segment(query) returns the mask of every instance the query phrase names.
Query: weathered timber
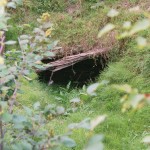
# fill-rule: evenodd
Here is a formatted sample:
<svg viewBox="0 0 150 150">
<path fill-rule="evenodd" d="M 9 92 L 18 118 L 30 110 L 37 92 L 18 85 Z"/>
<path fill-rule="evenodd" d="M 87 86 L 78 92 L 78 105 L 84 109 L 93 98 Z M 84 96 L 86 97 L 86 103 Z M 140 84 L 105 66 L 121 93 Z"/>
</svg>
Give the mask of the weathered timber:
<svg viewBox="0 0 150 150">
<path fill-rule="evenodd" d="M 54 72 L 61 70 L 70 66 L 72 66 L 77 63 L 84 60 L 93 58 L 94 59 L 95 57 L 102 56 L 106 55 L 107 53 L 110 49 L 111 48 L 103 48 L 101 49 L 96 49 L 86 52 L 70 56 L 65 57 L 61 59 L 54 61 L 51 62 L 47 64 L 47 66 L 43 69 L 39 70 L 41 69 L 37 69 L 36 72 L 38 73 L 48 70 Z"/>
<path fill-rule="evenodd" d="M 71 81 L 73 83 L 78 86 L 81 86 L 85 84 L 89 81 L 94 81 L 95 79 L 102 70 L 103 70 L 107 63 L 106 64 L 108 56 L 107 58 L 108 51 L 112 48 L 108 47 L 107 48 L 95 49 L 89 51 L 74 55 L 64 57 L 60 59 L 55 60 L 51 60 L 46 66 L 44 69 L 37 69 L 36 72 L 38 73 L 40 80 L 43 80 L 49 83 L 50 84 L 54 83 L 53 82 L 57 84 L 66 84 Z"/>
</svg>

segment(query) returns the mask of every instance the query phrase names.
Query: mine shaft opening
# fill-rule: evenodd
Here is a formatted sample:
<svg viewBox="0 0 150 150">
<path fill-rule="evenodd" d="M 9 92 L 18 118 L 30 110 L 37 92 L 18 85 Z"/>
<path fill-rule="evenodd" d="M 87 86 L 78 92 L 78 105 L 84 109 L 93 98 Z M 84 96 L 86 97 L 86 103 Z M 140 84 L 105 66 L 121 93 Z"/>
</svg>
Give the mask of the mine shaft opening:
<svg viewBox="0 0 150 150">
<path fill-rule="evenodd" d="M 69 83 L 70 83 L 75 86 L 80 87 L 89 83 L 90 82 L 94 82 L 99 76 L 102 71 L 103 71 L 107 64 L 107 60 L 102 57 L 99 57 L 95 58 L 89 58 L 81 61 L 70 66 L 55 72 L 53 72 L 49 70 L 44 71 L 39 73 L 39 80 L 43 82 L 43 81 L 47 83 L 52 84 L 63 85 L 63 86 L 68 84 Z"/>
</svg>

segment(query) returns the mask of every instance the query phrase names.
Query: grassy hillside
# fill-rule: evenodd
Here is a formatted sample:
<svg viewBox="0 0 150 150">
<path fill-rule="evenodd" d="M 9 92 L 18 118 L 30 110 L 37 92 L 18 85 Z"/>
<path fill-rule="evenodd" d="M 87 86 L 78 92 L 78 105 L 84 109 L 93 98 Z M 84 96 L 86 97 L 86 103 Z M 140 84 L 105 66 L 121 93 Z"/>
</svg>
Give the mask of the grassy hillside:
<svg viewBox="0 0 150 150">
<path fill-rule="evenodd" d="M 89 137 L 96 133 L 97 134 L 102 133 L 104 136 L 104 142 L 106 150 L 141 150 L 146 148 L 141 141 L 144 136 L 150 133 L 150 122 L 149 115 L 150 107 L 148 106 L 136 112 L 132 111 L 121 113 L 121 107 L 120 100 L 123 95 L 111 86 L 114 84 L 128 84 L 135 88 L 138 88 L 141 93 L 150 93 L 150 49 L 146 48 L 143 50 L 138 49 L 134 40 L 130 38 L 123 47 L 120 47 L 120 42 L 117 43 L 110 54 L 110 58 L 107 66 L 97 79 L 99 83 L 104 80 L 108 80 L 109 84 L 98 89 L 96 97 L 91 97 L 86 100 L 81 99 L 82 101 L 77 111 L 68 115 L 67 117 L 62 117 L 52 120 L 52 128 L 54 128 L 56 133 L 63 133 L 69 123 L 79 122 L 88 117 L 92 118 L 102 114 L 108 114 L 108 119 L 93 132 L 89 132 L 82 130 L 74 131 L 73 136 L 78 145 L 74 150 L 81 150 Z M 11 22 L 13 25 L 12 29 L 7 34 L 7 38 L 16 39 L 18 34 L 31 31 L 34 26 L 36 26 L 36 21 L 34 21 L 41 13 L 49 11 L 54 25 L 53 38 L 60 40 L 59 44 L 69 50 L 74 49 L 78 50 L 85 49 L 90 49 L 100 44 L 100 40 L 96 38 L 100 27 L 101 28 L 109 21 L 106 15 L 110 7 L 119 9 L 122 12 L 118 19 L 110 20 L 114 23 L 120 24 L 127 20 L 131 20 L 133 23 L 144 16 L 130 15 L 125 13 L 125 10 L 135 5 L 142 5 L 146 9 L 145 5 L 149 3 L 148 1 L 143 2 L 137 1 L 129 1 L 125 2 L 117 1 L 108 1 L 97 8 L 91 10 L 91 6 L 95 6 L 95 1 L 88 2 L 87 1 L 81 6 L 78 9 L 73 7 L 76 1 L 68 2 L 59 1 L 51 3 L 48 2 L 42 6 L 42 1 L 38 0 L 33 2 L 26 3 L 26 8 L 17 11 L 16 15 Z M 37 81 L 28 82 L 24 78 L 22 87 L 23 93 L 18 98 L 20 103 L 30 106 L 37 101 L 40 101 L 44 105 L 50 103 L 54 103 L 62 105 L 66 108 L 70 107 L 70 101 L 72 98 L 79 97 L 83 90 L 72 87 L 63 87 L 56 85 L 48 86 Z M 26 23 L 32 26 L 21 30 L 16 28 L 15 24 L 27 24 Z M 140 33 L 150 39 L 150 29 L 149 31 Z M 68 12 L 71 7 L 75 9 L 73 13 Z M 33 7 L 35 2 L 38 7 Z M 24 12 L 28 12 L 25 16 Z"/>
</svg>

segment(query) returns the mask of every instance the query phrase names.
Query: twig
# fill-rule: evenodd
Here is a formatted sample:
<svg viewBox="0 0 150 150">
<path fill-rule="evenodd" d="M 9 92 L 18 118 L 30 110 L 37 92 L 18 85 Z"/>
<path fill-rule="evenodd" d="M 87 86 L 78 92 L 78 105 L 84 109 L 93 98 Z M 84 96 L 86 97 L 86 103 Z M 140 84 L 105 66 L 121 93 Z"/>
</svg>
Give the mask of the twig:
<svg viewBox="0 0 150 150">
<path fill-rule="evenodd" d="M 14 78 L 15 84 L 16 86 L 14 91 L 13 94 L 8 102 L 9 106 L 9 113 L 12 114 L 13 112 L 13 108 L 16 102 L 17 92 L 19 88 L 19 86 L 16 80 Z"/>
<path fill-rule="evenodd" d="M 3 140 L 4 136 L 3 131 L 3 125 L 1 115 L 0 118 L 0 141 L 1 139 L 0 144 L 0 150 L 3 150 Z M 2 113 L 2 106 L 0 104 L 0 113 Z"/>
<path fill-rule="evenodd" d="M 5 35 L 3 34 L 0 41 L 1 45 L 0 43 L 0 55 L 2 55 L 4 51 L 4 47 Z"/>
</svg>

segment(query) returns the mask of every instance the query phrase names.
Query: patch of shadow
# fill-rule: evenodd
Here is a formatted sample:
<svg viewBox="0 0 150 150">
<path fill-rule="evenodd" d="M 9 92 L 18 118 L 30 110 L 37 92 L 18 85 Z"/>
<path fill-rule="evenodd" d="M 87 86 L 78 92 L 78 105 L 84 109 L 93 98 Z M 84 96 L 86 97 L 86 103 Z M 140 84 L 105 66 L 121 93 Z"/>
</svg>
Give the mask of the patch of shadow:
<svg viewBox="0 0 150 150">
<path fill-rule="evenodd" d="M 39 80 L 43 82 L 43 81 L 50 84 L 65 85 L 67 85 L 70 81 L 71 83 L 71 84 L 76 86 L 78 87 L 82 87 L 82 86 L 87 84 L 90 82 L 94 82 L 96 79 L 106 66 L 107 64 L 107 60 L 102 57 L 98 57 L 96 58 L 91 58 L 84 60 L 81 61 L 71 66 L 65 68 L 58 71 L 54 72 L 47 70 L 39 73 Z"/>
</svg>

